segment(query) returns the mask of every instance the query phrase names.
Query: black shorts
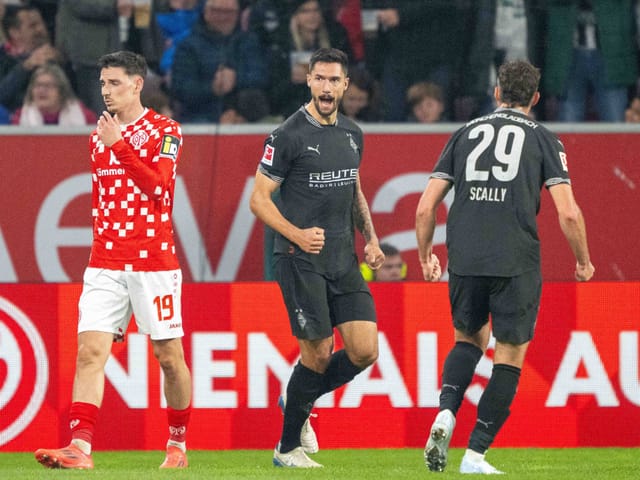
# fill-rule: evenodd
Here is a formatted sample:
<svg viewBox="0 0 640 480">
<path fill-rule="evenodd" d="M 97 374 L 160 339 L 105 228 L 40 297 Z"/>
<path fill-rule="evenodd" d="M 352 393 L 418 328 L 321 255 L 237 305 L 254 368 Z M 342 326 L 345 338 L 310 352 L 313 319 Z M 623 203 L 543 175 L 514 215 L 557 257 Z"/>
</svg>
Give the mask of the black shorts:
<svg viewBox="0 0 640 480">
<path fill-rule="evenodd" d="M 333 327 L 349 321 L 362 320 L 376 322 L 376 314 L 373 299 L 369 289 L 360 272 L 356 258 L 354 254 L 352 265 L 339 275 L 334 277 L 317 273 L 312 265 L 303 258 L 293 255 L 276 255 L 274 268 L 275 278 L 280 287 L 288 313 L 292 332 L 297 338 L 312 340 L 327 338 L 333 336 Z"/>
<path fill-rule="evenodd" d="M 468 335 L 476 334 L 487 322 L 491 313 L 492 331 L 496 339 L 501 342 L 519 345 L 530 341 L 533 337 L 541 297 L 542 281 L 540 271 L 536 270 L 513 277 L 459 276 L 449 271 L 449 293 L 454 327 Z"/>
</svg>

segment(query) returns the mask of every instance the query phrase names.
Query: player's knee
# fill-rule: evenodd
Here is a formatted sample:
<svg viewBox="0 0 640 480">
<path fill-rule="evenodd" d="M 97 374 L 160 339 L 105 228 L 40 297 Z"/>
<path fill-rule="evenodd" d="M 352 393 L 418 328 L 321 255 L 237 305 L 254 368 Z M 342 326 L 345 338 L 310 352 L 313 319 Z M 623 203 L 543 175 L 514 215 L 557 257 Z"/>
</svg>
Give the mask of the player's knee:
<svg viewBox="0 0 640 480">
<path fill-rule="evenodd" d="M 378 348 L 373 348 L 359 350 L 349 355 L 351 362 L 355 365 L 361 369 L 365 369 L 371 365 L 377 360 L 378 356 Z"/>
<path fill-rule="evenodd" d="M 166 378 L 167 377 L 172 378 L 176 376 L 182 367 L 184 361 L 179 356 L 167 354 L 168 355 L 158 355 L 157 358 L 159 364 Z"/>
<path fill-rule="evenodd" d="M 172 377 L 176 375 L 184 365 L 184 357 L 181 351 L 173 349 L 155 349 L 154 352 L 156 358 L 166 378 L 167 377 Z"/>
<path fill-rule="evenodd" d="M 104 365 L 109 352 L 104 352 L 103 349 L 98 346 L 91 343 L 81 343 L 78 348 L 76 360 L 77 368 L 79 370 L 93 368 L 102 368 Z"/>
</svg>

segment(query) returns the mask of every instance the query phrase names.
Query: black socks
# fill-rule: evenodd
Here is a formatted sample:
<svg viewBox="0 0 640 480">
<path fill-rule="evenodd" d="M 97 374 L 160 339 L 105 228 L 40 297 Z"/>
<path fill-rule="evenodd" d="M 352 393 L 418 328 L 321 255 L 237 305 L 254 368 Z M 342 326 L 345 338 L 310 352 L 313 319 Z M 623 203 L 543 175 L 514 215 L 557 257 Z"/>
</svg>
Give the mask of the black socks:
<svg viewBox="0 0 640 480">
<path fill-rule="evenodd" d="M 440 410 L 450 409 L 456 416 L 464 397 L 464 394 L 472 379 L 475 371 L 476 366 L 483 354 L 482 350 L 478 347 L 468 342 L 457 342 L 449 353 L 445 361 L 442 376 L 442 387 L 440 397 Z"/>
<path fill-rule="evenodd" d="M 300 445 L 300 433 L 303 425 L 309 416 L 314 402 L 318 396 L 325 375 L 316 372 L 299 363 L 295 366 L 287 386 L 287 397 L 282 435 L 280 443 L 279 452 L 284 453 L 289 452 Z"/>
<path fill-rule="evenodd" d="M 324 374 L 318 373 L 306 367 L 300 363 L 296 365 L 287 386 L 287 400 L 285 408 L 285 417 L 279 451 L 284 454 L 300 446 L 300 432 L 303 425 L 309 416 L 315 400 L 324 394 L 332 391 L 349 382 L 362 370 L 352 363 L 344 350 L 339 350 L 332 355 L 328 367 Z"/>
<path fill-rule="evenodd" d="M 492 375 L 479 401 L 477 422 L 473 430 L 469 441 L 468 448 L 483 455 L 490 446 L 498 432 L 510 414 L 510 407 L 515 395 L 519 381 L 521 369 L 516 367 L 504 364 L 496 364 L 493 368 Z"/>
</svg>

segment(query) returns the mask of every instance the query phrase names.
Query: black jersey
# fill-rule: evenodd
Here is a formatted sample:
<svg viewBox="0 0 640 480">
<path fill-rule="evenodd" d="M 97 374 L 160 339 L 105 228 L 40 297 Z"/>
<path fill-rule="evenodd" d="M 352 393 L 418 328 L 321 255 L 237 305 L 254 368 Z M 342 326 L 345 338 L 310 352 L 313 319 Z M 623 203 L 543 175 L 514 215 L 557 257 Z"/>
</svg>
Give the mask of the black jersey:
<svg viewBox="0 0 640 480">
<path fill-rule="evenodd" d="M 448 269 L 459 275 L 498 276 L 514 276 L 540 268 L 540 251 L 536 220 L 540 204 L 540 192 L 543 185 L 547 187 L 560 183 L 570 183 L 564 147 L 556 135 L 518 110 L 500 108 L 493 113 L 473 120 L 454 133 L 442 152 L 431 176 L 452 181 L 455 189 L 454 201 L 448 214 L 447 229 Z"/>
<path fill-rule="evenodd" d="M 306 254 L 296 247 L 297 254 L 304 256 L 322 273 L 337 273 L 349 267 L 355 254 L 352 212 L 355 196 L 357 176 L 363 149 L 363 138 L 361 129 L 345 116 L 338 114 L 336 125 L 322 125 L 302 107 L 273 132 L 266 140 L 264 153 L 259 166 L 260 172 L 280 183 L 280 196 L 277 202 L 280 211 L 286 219 L 299 228 L 320 227 L 325 229 L 325 245 L 319 255 Z M 274 253 L 291 253 L 291 242 L 277 232 L 274 244 Z"/>
</svg>

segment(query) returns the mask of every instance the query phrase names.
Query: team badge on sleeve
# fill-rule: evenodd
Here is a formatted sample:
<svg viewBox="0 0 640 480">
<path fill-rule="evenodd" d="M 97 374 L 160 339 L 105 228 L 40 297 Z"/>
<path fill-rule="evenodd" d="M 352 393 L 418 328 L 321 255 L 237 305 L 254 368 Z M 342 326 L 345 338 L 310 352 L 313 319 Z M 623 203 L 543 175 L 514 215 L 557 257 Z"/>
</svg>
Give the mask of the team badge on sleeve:
<svg viewBox="0 0 640 480">
<path fill-rule="evenodd" d="M 273 165 L 273 157 L 275 152 L 275 148 L 274 147 L 270 145 L 266 145 L 265 148 L 262 159 L 261 158 L 261 163 L 271 166 Z"/>
<path fill-rule="evenodd" d="M 171 135 L 164 135 L 162 139 L 160 151 L 160 156 L 168 157 L 174 160 L 176 159 L 179 150 L 180 140 L 179 138 Z"/>
</svg>

